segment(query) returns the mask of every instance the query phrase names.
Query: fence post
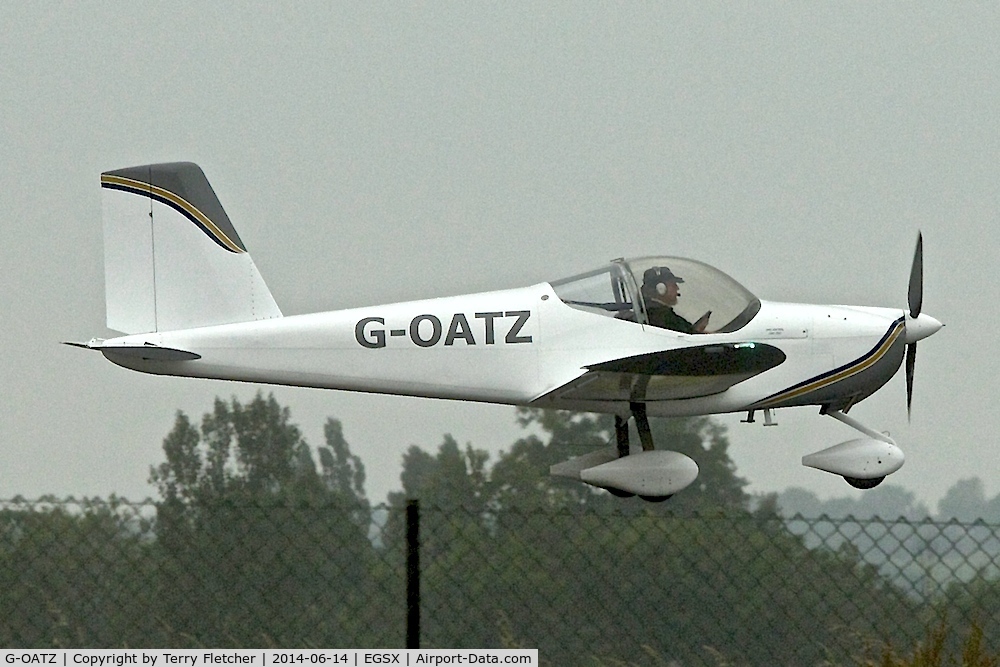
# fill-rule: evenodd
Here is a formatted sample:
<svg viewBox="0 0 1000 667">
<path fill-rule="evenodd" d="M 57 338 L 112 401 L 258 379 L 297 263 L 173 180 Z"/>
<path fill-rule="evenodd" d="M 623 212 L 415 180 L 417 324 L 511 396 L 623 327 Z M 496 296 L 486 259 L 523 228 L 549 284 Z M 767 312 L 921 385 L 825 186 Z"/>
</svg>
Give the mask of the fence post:
<svg viewBox="0 0 1000 667">
<path fill-rule="evenodd" d="M 420 581 L 419 558 L 419 501 L 415 499 L 407 500 L 406 511 L 406 532 L 407 554 L 406 568 L 407 574 L 407 614 L 406 649 L 420 649 Z"/>
</svg>

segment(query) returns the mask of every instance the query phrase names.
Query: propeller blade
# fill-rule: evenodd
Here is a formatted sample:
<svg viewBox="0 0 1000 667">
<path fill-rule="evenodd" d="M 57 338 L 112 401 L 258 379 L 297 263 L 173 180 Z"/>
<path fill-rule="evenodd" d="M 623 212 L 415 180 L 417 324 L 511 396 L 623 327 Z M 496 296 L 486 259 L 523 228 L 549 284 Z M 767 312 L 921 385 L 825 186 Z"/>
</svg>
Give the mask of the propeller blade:
<svg viewBox="0 0 1000 667">
<path fill-rule="evenodd" d="M 916 354 L 916 343 L 911 343 L 906 346 L 905 375 L 906 374 L 907 406 L 908 420 L 910 419 L 912 402 L 914 373 Z"/>
<path fill-rule="evenodd" d="M 922 308 L 923 288 L 923 263 L 922 240 L 922 234 L 918 232 L 918 238 L 913 260 L 909 281 L 908 296 L 908 303 L 911 317 L 915 318 L 919 316 Z"/>
</svg>

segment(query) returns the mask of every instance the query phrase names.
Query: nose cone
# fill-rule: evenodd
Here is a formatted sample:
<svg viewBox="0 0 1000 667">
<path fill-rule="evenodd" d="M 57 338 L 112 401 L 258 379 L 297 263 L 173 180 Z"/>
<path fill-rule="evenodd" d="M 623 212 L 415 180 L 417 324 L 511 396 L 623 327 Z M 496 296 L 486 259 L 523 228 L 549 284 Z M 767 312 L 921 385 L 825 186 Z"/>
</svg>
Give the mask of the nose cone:
<svg viewBox="0 0 1000 667">
<path fill-rule="evenodd" d="M 907 344 L 914 343 L 935 333 L 945 325 L 933 317 L 923 313 L 914 318 L 907 314 L 905 326 L 905 341 Z"/>
</svg>

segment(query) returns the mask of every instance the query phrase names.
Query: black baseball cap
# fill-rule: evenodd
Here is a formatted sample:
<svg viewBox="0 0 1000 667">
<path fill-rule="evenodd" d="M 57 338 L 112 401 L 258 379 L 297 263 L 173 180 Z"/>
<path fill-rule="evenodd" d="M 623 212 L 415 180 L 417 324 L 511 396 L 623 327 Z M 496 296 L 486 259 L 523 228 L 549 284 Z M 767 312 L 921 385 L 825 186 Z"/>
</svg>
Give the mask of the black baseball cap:
<svg viewBox="0 0 1000 667">
<path fill-rule="evenodd" d="M 664 283 L 673 282 L 679 284 L 685 281 L 671 272 L 670 268 L 659 266 L 649 268 L 644 272 L 643 279 L 644 286 L 652 286 L 658 283 Z"/>
</svg>

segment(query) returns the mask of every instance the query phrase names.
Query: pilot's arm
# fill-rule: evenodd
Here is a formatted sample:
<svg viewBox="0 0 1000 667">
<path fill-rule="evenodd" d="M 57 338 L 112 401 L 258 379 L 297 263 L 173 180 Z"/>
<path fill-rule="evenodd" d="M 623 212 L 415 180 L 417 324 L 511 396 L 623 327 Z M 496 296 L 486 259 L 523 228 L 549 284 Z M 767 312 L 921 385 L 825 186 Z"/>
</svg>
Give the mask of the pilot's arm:
<svg viewBox="0 0 1000 667">
<path fill-rule="evenodd" d="M 698 333 L 694 325 L 681 316 L 675 313 L 672 307 L 654 307 L 648 309 L 648 319 L 650 325 L 675 331 L 688 334 Z"/>
</svg>

